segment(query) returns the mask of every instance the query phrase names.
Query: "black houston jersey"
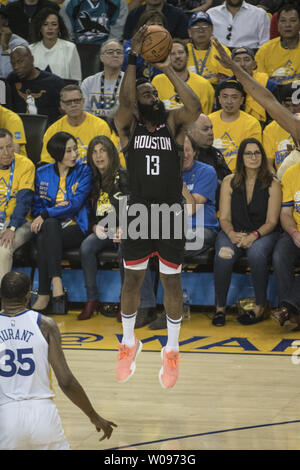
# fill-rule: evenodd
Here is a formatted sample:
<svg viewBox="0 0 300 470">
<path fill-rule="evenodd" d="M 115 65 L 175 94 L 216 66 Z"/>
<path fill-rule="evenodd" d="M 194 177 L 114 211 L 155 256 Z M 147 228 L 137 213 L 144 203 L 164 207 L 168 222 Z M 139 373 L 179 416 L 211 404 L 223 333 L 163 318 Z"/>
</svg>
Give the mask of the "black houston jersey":
<svg viewBox="0 0 300 470">
<path fill-rule="evenodd" d="M 131 199 L 132 202 L 142 201 L 153 203 L 173 203 L 182 201 L 182 155 L 179 147 L 175 140 L 167 123 L 162 124 L 157 126 L 154 132 L 150 132 L 142 122 L 136 121 L 134 129 L 130 137 L 128 144 L 124 150 L 129 176 Z"/>
</svg>

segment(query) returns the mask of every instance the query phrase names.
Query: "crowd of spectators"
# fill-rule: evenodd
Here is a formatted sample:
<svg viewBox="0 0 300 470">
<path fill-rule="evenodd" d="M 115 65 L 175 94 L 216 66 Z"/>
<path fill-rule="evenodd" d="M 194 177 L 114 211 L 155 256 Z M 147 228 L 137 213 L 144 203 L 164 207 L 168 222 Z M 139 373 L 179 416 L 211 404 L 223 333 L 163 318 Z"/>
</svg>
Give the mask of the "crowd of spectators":
<svg viewBox="0 0 300 470">
<path fill-rule="evenodd" d="M 0 280 L 12 268 L 13 252 L 33 236 L 37 243 L 40 291 L 34 308 L 44 311 L 50 302 L 51 286 L 54 302 L 64 302 L 65 296 L 61 278 L 61 260 L 64 247 L 80 248 L 88 301 L 79 316 L 80 320 L 87 319 L 100 308 L 96 285 L 97 253 L 108 247 L 122 248 L 107 237 L 104 229 L 97 229 L 99 221 L 116 205 L 120 195 L 126 195 L 128 187 L 126 165 L 113 119 L 119 102 L 119 93 L 127 63 L 133 35 L 143 25 L 159 24 L 168 29 L 173 39 L 170 62 L 173 69 L 197 95 L 201 103 L 202 113 L 198 120 L 186 129 L 186 138 L 183 150 L 183 197 L 194 209 L 189 215 L 192 238 L 197 230 L 196 204 L 204 205 L 204 245 L 198 253 L 215 246 L 214 274 L 216 293 L 216 313 L 212 321 L 215 326 L 225 325 L 226 301 L 234 262 L 241 254 L 248 256 L 255 294 L 255 307 L 239 321 L 248 325 L 264 319 L 267 306 L 266 289 L 269 262 L 273 252 L 273 263 L 279 286 L 280 313 L 276 316 L 281 326 L 291 319 L 300 327 L 300 304 L 298 284 L 294 284 L 293 267 L 300 253 L 300 185 L 298 176 L 300 161 L 299 143 L 268 114 L 218 60 L 212 37 L 216 37 L 233 60 L 258 82 L 273 93 L 276 98 L 294 114 L 300 112 L 297 89 L 300 76 L 300 8 L 296 0 L 130 0 L 62 0 L 3 0 L 0 11 L 0 79 L 5 86 L 7 101 L 1 95 L 0 119 Z M 182 106 L 180 98 L 167 76 L 138 56 L 137 63 L 137 79 L 152 82 L 166 110 Z M 40 160 L 35 171 L 26 148 L 27 139 L 21 118 L 22 114 L 48 115 L 48 128 L 43 136 Z M 166 320 L 157 323 L 150 270 L 141 288 L 141 302 L 137 317 L 137 326 L 143 326 L 153 321 L 162 328 Z M 97 47 L 98 72 L 85 77 L 86 62 L 80 46 Z"/>
</svg>

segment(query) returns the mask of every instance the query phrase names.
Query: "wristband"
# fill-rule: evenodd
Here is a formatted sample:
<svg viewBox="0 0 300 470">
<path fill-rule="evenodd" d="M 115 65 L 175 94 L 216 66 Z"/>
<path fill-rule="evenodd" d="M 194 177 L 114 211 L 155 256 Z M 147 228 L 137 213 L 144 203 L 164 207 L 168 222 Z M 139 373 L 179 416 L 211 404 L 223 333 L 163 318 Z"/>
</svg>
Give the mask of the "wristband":
<svg viewBox="0 0 300 470">
<path fill-rule="evenodd" d="M 136 52 L 132 51 L 130 51 L 128 55 L 128 65 L 136 65 L 138 54 Z"/>
<path fill-rule="evenodd" d="M 255 239 L 259 239 L 261 236 L 261 235 L 259 231 L 252 231 L 251 234 L 252 234 L 257 238 Z"/>
<path fill-rule="evenodd" d="M 293 239 L 294 234 L 299 232 L 297 231 L 299 230 L 295 229 L 290 233 L 290 235 Z"/>
</svg>

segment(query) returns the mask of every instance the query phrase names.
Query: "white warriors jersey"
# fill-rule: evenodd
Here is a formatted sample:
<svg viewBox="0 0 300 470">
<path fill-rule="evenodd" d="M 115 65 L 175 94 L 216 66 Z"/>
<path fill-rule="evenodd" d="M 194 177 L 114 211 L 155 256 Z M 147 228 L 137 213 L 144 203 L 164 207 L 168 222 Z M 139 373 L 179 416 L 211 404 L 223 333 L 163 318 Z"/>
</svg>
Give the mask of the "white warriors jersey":
<svg viewBox="0 0 300 470">
<path fill-rule="evenodd" d="M 50 365 L 48 359 L 48 344 L 40 329 L 41 314 L 32 310 L 27 310 L 14 316 L 3 315 L 0 311 L 0 406 L 13 401 L 52 398 L 54 394 L 50 387 L 49 374 Z"/>
</svg>

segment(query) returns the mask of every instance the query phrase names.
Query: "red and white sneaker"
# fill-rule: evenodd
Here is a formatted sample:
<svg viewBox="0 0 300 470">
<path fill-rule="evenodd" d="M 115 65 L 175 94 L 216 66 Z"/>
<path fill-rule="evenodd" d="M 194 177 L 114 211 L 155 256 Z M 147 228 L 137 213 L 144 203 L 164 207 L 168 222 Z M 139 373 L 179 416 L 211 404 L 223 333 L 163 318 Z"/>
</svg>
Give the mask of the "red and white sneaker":
<svg viewBox="0 0 300 470">
<path fill-rule="evenodd" d="M 164 347 L 161 352 L 161 356 L 163 363 L 163 365 L 159 373 L 159 379 L 160 383 L 163 388 L 172 388 L 176 384 L 179 374 L 179 370 L 178 363 L 182 361 L 179 360 L 179 352 L 174 350 L 167 353 Z"/>
<path fill-rule="evenodd" d="M 124 383 L 134 374 L 136 368 L 136 364 L 135 362 L 137 355 L 141 352 L 142 348 L 142 342 L 135 337 L 135 345 L 131 348 L 125 345 L 120 343 L 118 347 L 119 351 L 119 354 L 117 358 L 118 362 L 116 373 L 117 381 Z"/>
</svg>

